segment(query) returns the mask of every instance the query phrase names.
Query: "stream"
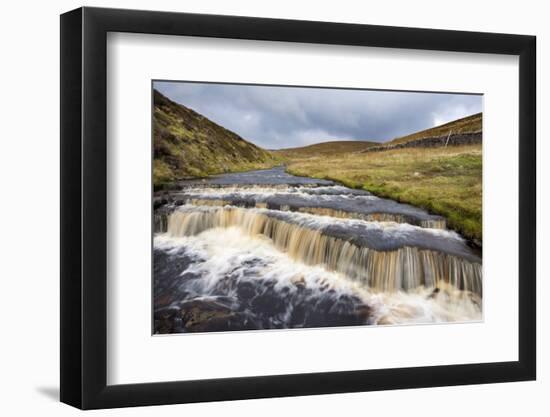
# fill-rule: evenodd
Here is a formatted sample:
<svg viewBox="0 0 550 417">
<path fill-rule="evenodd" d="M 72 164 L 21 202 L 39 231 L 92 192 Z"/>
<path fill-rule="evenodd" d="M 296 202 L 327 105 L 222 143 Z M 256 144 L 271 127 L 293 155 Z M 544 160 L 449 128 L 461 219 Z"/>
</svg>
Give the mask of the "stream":
<svg viewBox="0 0 550 417">
<path fill-rule="evenodd" d="M 377 197 L 365 191 L 351 189 L 330 181 L 293 176 L 285 172 L 283 166 L 272 169 L 220 175 L 209 178 L 181 181 L 175 190 L 157 192 L 154 197 L 153 280 L 154 333 L 175 333 L 365 325 L 384 325 L 470 321 L 482 319 L 482 268 L 481 253 L 469 245 L 458 233 L 446 229 L 445 219 L 413 206 Z"/>
</svg>

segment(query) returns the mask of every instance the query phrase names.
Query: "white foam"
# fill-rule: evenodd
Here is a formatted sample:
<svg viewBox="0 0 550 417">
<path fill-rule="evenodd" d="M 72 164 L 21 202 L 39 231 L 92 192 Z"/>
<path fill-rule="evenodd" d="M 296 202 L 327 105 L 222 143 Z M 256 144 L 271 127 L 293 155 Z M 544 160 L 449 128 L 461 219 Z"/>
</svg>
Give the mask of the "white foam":
<svg viewBox="0 0 550 417">
<path fill-rule="evenodd" d="M 461 235 L 451 230 L 441 229 L 425 228 L 407 223 L 401 223 L 386 221 L 371 221 L 349 218 L 337 218 L 327 215 L 314 214 L 299 212 L 274 210 L 261 208 L 246 208 L 247 211 L 283 218 L 304 227 L 312 229 L 319 230 L 329 226 L 354 227 L 368 231 L 381 231 L 388 239 L 395 238 L 404 237 L 411 234 L 418 233 L 428 236 L 450 239 L 460 242 L 465 242 Z M 202 211 L 213 212 L 222 209 L 226 209 L 245 210 L 235 206 L 227 205 L 223 207 L 197 206 L 190 204 L 184 204 L 177 209 L 186 212 Z"/>
<path fill-rule="evenodd" d="M 472 294 L 449 287 L 442 287 L 438 294 L 434 294 L 433 289 L 421 288 L 407 292 L 385 293 L 375 293 L 363 287 L 360 283 L 349 280 L 342 274 L 326 270 L 321 266 L 309 266 L 294 260 L 276 249 L 267 238 L 247 236 L 237 227 L 210 229 L 195 236 L 181 237 L 170 237 L 166 234 L 156 235 L 154 241 L 154 248 L 175 252 L 184 249 L 187 255 L 196 256 L 197 260 L 183 272 L 191 272 L 200 275 L 201 279 L 197 280 L 197 291 L 205 295 L 217 282 L 238 271 L 243 272 L 238 279 L 267 279 L 276 281 L 276 288 L 293 287 L 298 280 L 314 291 L 324 291 L 327 287 L 340 293 L 357 296 L 371 308 L 370 324 L 405 324 L 481 320 L 480 302 Z M 263 262 L 253 262 L 259 259 Z"/>
<path fill-rule="evenodd" d="M 261 186 L 239 186 L 217 187 L 197 187 L 184 188 L 183 193 L 193 198 L 216 198 L 223 199 L 229 196 L 238 196 L 245 198 L 253 199 L 260 202 L 274 196 L 283 197 L 299 197 L 306 200 L 317 201 L 353 200 L 362 201 L 369 201 L 380 200 L 376 196 L 365 194 L 356 194 L 346 187 L 340 186 L 308 187 L 300 186 L 296 187 L 288 186 L 271 187 Z"/>
</svg>

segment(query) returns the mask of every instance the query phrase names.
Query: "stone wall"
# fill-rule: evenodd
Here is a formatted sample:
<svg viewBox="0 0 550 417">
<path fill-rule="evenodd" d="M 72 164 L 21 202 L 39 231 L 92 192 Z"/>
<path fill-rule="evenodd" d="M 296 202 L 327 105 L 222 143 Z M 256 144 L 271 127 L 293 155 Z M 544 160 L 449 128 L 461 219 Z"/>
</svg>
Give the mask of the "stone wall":
<svg viewBox="0 0 550 417">
<path fill-rule="evenodd" d="M 389 145 L 370 147 L 360 152 L 370 152 L 383 151 L 392 149 L 396 149 L 414 147 L 440 147 L 446 144 L 448 135 L 443 136 L 424 138 L 410 141 L 408 142 Z M 472 133 L 459 133 L 451 135 L 448 140 L 447 146 L 456 146 L 461 145 L 482 144 L 482 132 L 476 132 Z"/>
</svg>

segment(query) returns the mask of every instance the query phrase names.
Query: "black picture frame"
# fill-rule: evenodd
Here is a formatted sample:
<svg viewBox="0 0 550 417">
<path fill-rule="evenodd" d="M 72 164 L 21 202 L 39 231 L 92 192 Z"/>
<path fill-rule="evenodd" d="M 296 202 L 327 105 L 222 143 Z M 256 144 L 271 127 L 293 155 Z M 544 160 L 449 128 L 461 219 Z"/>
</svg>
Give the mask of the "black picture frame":
<svg viewBox="0 0 550 417">
<path fill-rule="evenodd" d="M 532 36 L 288 20 L 146 11 L 93 8 L 84 7 L 61 15 L 61 206 L 61 401 L 79 408 L 88 409 L 336 393 L 534 380 L 536 376 L 536 67 L 536 38 Z M 519 361 L 490 363 L 265 376 L 107 386 L 107 311 L 107 179 L 106 42 L 108 32 L 121 32 L 344 45 L 516 55 L 519 59 L 519 294 Z"/>
</svg>

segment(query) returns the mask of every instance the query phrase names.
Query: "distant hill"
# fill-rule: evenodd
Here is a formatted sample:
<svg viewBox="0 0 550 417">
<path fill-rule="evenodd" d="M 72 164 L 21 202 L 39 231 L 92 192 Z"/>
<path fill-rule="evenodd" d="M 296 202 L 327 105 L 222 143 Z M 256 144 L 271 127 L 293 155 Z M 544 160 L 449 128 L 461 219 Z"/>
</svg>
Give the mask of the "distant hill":
<svg viewBox="0 0 550 417">
<path fill-rule="evenodd" d="M 331 141 L 329 142 L 323 142 L 301 147 L 281 149 L 276 151 L 271 151 L 277 155 L 280 155 L 284 157 L 300 157 L 323 156 L 328 156 L 336 154 L 359 152 L 371 146 L 381 145 L 377 142 L 361 141 Z"/>
<path fill-rule="evenodd" d="M 153 180 L 155 187 L 181 179 L 192 177 L 200 177 L 224 172 L 239 171 L 272 167 L 276 162 L 276 158 L 269 152 L 247 141 L 238 135 L 213 122 L 200 114 L 180 104 L 174 102 L 155 90 L 154 95 L 153 135 L 154 160 L 153 167 Z"/>
<path fill-rule="evenodd" d="M 426 138 L 438 137 L 449 134 L 452 130 L 452 134 L 481 132 L 482 128 L 482 113 L 479 113 L 459 119 L 428 129 L 404 136 L 396 138 L 384 143 L 389 145 L 393 145 Z"/>
<path fill-rule="evenodd" d="M 439 146 L 441 142 L 445 143 L 445 137 L 451 133 L 449 144 L 454 145 L 476 143 L 480 143 L 481 139 L 482 123 L 482 112 L 431 128 L 393 139 L 386 142 L 354 141 L 338 141 L 324 142 L 302 147 L 284 149 L 271 151 L 276 155 L 291 159 L 312 157 L 317 156 L 331 156 L 336 154 L 351 153 L 359 153 L 392 149 L 405 146 L 408 147 Z"/>
</svg>

